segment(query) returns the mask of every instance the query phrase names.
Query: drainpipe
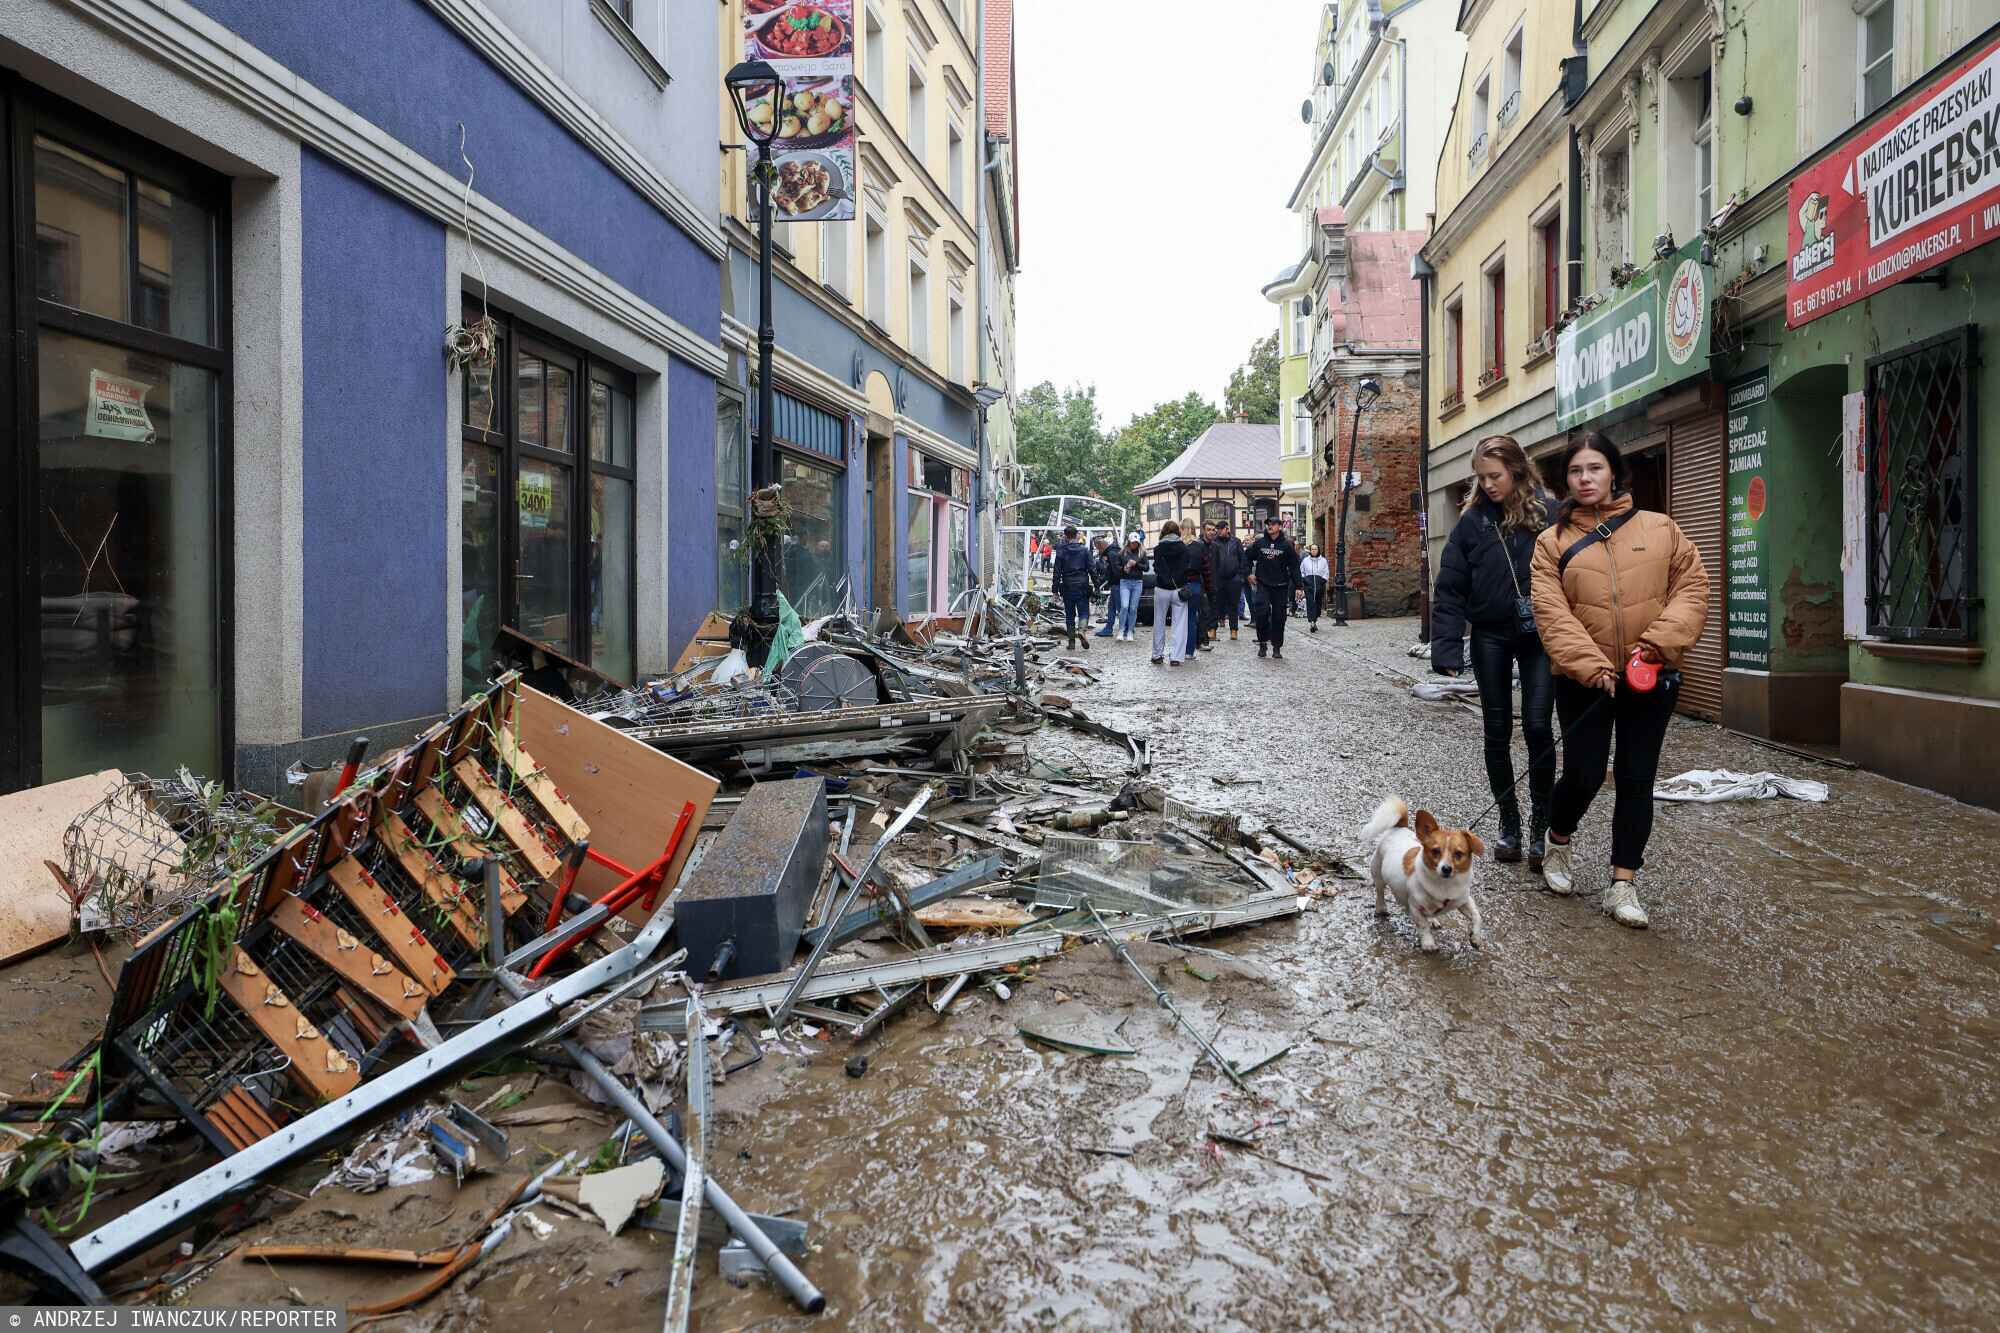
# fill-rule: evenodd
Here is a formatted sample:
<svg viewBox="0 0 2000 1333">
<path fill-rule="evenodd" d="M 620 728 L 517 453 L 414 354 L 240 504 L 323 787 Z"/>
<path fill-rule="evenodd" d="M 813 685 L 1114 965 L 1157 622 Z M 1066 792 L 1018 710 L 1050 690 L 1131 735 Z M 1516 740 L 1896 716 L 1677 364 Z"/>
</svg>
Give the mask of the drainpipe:
<svg viewBox="0 0 2000 1333">
<path fill-rule="evenodd" d="M 979 83 L 975 104 L 976 124 L 971 128 L 981 168 L 975 178 L 975 240 L 976 248 L 975 283 L 975 340 L 978 348 L 974 368 L 974 385 L 986 384 L 988 340 L 986 288 L 990 258 L 986 201 L 988 182 L 986 157 L 988 150 L 984 38 L 986 0 L 980 0 L 975 8 L 975 77 Z M 991 472 L 985 406 L 978 406 L 975 416 L 976 477 L 972 527 L 979 541 L 979 560 L 970 570 L 975 586 L 984 583 L 980 567 L 993 554 L 994 534 L 989 533 L 985 515 L 990 506 Z"/>
<path fill-rule="evenodd" d="M 1420 339 L 1419 492 L 1417 503 L 1420 515 L 1420 580 L 1418 606 L 1421 641 L 1428 643 L 1431 636 L 1431 573 L 1429 557 L 1430 534 L 1429 521 L 1431 437 L 1429 433 L 1431 381 L 1429 356 L 1431 309 L 1435 271 L 1425 264 L 1418 277 L 1420 288 Z"/>
</svg>

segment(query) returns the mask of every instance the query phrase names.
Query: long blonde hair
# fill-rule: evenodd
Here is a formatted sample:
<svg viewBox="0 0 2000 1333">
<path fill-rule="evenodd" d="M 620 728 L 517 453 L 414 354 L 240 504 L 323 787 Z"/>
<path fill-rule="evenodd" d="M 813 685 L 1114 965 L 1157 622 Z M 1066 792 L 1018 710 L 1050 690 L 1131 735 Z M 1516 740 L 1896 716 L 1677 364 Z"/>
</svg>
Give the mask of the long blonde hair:
<svg viewBox="0 0 2000 1333">
<path fill-rule="evenodd" d="M 1541 489 L 1524 450 L 1515 439 L 1507 435 L 1493 435 L 1480 440 L 1475 447 L 1470 461 L 1474 468 L 1481 459 L 1489 458 L 1501 464 L 1511 476 L 1513 487 L 1502 504 L 1502 527 L 1527 532 L 1538 532 L 1547 526 L 1547 512 Z M 1476 477 L 1462 506 L 1462 511 L 1469 511 L 1485 492 Z"/>
</svg>

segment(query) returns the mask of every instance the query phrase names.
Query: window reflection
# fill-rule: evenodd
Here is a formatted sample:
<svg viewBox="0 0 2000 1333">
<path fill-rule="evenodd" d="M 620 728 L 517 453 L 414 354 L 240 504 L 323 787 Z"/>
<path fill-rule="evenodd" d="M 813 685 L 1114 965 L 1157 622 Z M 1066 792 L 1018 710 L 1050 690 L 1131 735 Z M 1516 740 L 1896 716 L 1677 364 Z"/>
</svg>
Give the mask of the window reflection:
<svg viewBox="0 0 2000 1333">
<path fill-rule="evenodd" d="M 790 514 L 780 588 L 802 618 L 808 619 L 833 613 L 837 606 L 836 587 L 842 576 L 843 557 L 839 519 L 840 474 L 787 455 L 781 460 L 781 479 Z"/>
<path fill-rule="evenodd" d="M 127 176 L 124 172 L 69 146 L 38 136 L 34 144 L 37 296 L 60 304 L 120 321 L 128 320 Z"/>
</svg>

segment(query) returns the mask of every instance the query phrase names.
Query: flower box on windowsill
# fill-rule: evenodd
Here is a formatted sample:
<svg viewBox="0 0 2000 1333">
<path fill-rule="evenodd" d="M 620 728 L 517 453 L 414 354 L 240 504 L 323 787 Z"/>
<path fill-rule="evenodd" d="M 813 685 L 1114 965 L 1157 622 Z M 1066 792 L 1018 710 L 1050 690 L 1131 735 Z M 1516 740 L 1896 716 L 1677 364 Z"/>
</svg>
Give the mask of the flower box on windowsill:
<svg viewBox="0 0 2000 1333">
<path fill-rule="evenodd" d="M 1523 369 L 1531 367 L 1553 356 L 1556 350 L 1558 330 L 1552 325 L 1532 340 L 1525 347 L 1522 362 Z"/>
<path fill-rule="evenodd" d="M 1462 391 L 1453 391 L 1444 395 L 1440 401 L 1440 420 L 1447 419 L 1464 409 L 1465 405 L 1465 398 Z"/>
<path fill-rule="evenodd" d="M 1483 398 L 1508 381 L 1504 367 L 1496 366 L 1483 371 L 1479 377 L 1474 397 Z"/>
</svg>

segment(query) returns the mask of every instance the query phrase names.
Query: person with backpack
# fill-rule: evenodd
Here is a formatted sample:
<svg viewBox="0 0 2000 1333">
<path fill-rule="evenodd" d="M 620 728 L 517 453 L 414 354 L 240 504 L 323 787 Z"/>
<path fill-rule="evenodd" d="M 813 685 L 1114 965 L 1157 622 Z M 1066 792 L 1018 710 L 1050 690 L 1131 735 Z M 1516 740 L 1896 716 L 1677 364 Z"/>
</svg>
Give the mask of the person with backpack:
<svg viewBox="0 0 2000 1333">
<path fill-rule="evenodd" d="M 1609 886 L 1600 906 L 1620 924 L 1643 929 L 1649 921 L 1634 884 L 1650 834 L 1660 754 L 1678 694 L 1681 662 L 1706 625 L 1709 578 L 1699 551 L 1669 516 L 1636 508 L 1630 492 L 1630 467 L 1617 446 L 1602 434 L 1588 431 L 1572 440 L 1562 459 L 1570 496 L 1536 542 L 1532 566 L 1532 609 L 1555 675 L 1555 706 L 1562 725 L 1562 771 L 1551 798 L 1549 844 L 1543 866 L 1544 883 L 1563 897 L 1575 892 L 1572 837 L 1604 781 L 1615 736 L 1616 750 Z"/>
<path fill-rule="evenodd" d="M 1481 703 L 1485 769 L 1499 814 L 1499 832 L 1491 847 L 1497 862 L 1519 862 L 1523 855 L 1523 826 L 1512 753 L 1515 670 L 1520 673 L 1521 731 L 1529 756 L 1530 815 L 1525 839 L 1529 869 L 1542 870 L 1556 764 L 1551 667 L 1537 630 L 1531 601 L 1532 563 L 1537 537 L 1555 518 L 1555 506 L 1537 485 L 1525 450 L 1510 436 L 1496 435 L 1478 441 L 1471 458 L 1475 484 L 1443 549 L 1432 605 L 1431 659 L 1434 671 L 1455 678 L 1465 667 L 1464 634 L 1471 631 L 1471 664 Z"/>
<path fill-rule="evenodd" d="M 1294 544 L 1283 533 L 1282 519 L 1274 513 L 1267 518 L 1265 535 L 1258 538 L 1246 551 L 1250 584 L 1262 598 L 1259 614 L 1259 658 L 1269 655 L 1275 660 L 1281 660 L 1287 614 L 1299 576 L 1300 557 Z"/>
<path fill-rule="evenodd" d="M 1090 600 L 1093 576 L 1091 551 L 1078 539 L 1078 528 L 1065 526 L 1062 542 L 1051 559 L 1052 586 L 1063 601 L 1068 648 L 1077 649 L 1080 638 L 1083 651 L 1089 651 Z"/>
</svg>

